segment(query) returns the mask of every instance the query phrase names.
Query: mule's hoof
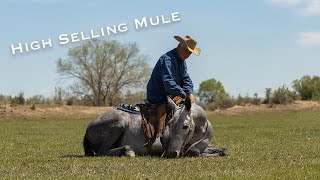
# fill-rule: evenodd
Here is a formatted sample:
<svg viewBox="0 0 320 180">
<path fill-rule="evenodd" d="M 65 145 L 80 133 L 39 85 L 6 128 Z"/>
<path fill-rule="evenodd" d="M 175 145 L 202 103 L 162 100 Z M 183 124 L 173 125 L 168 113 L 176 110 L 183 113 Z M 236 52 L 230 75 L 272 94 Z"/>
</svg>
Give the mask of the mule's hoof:
<svg viewBox="0 0 320 180">
<path fill-rule="evenodd" d="M 131 149 L 127 149 L 125 152 L 125 156 L 130 157 L 135 157 L 135 152 L 130 148 Z"/>
</svg>

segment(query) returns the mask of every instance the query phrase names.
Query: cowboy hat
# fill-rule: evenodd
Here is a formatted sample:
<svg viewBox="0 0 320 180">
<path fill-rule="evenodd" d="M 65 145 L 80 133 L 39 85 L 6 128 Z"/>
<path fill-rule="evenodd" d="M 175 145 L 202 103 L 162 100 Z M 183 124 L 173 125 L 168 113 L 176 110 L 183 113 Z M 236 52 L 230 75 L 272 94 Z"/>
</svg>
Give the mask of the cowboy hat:
<svg viewBox="0 0 320 180">
<path fill-rule="evenodd" d="M 191 37 L 187 35 L 188 36 L 186 36 L 182 38 L 179 36 L 174 36 L 174 38 L 182 44 L 187 46 L 188 50 L 194 54 L 198 56 L 199 54 L 200 56 L 201 50 L 202 49 L 196 48 L 195 47 L 197 43 L 197 41 L 192 38 Z"/>
</svg>

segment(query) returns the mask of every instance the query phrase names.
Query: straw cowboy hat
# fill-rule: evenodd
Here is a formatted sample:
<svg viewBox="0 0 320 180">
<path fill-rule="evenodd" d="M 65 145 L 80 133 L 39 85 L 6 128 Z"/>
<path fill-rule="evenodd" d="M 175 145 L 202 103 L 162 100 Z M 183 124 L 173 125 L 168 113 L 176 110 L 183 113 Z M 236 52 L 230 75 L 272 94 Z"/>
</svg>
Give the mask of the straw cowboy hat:
<svg viewBox="0 0 320 180">
<path fill-rule="evenodd" d="M 195 47 L 197 43 L 197 41 L 192 38 L 191 37 L 187 35 L 188 36 L 186 36 L 182 38 L 179 36 L 174 36 L 174 38 L 182 44 L 187 46 L 188 50 L 194 54 L 198 56 L 199 54 L 200 56 L 201 50 L 202 49 L 196 48 Z"/>
</svg>

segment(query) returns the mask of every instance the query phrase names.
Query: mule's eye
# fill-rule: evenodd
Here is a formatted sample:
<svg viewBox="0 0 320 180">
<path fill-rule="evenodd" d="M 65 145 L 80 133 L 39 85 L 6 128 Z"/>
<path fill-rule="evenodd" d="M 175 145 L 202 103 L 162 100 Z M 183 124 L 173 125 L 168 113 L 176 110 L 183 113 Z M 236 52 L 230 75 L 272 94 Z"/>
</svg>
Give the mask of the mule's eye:
<svg viewBox="0 0 320 180">
<path fill-rule="evenodd" d="M 187 129 L 189 127 L 189 123 L 188 122 L 184 122 L 183 127 L 183 129 Z"/>
</svg>

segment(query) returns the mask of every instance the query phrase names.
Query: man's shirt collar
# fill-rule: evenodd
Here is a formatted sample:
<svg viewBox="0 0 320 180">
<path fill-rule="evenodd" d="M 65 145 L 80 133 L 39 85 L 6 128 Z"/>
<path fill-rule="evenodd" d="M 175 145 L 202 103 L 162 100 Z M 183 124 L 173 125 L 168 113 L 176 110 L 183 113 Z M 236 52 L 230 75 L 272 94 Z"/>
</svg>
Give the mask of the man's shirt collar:
<svg viewBox="0 0 320 180">
<path fill-rule="evenodd" d="M 183 62 L 183 61 L 179 56 L 177 50 L 177 48 L 175 48 L 174 50 L 173 48 L 173 53 L 177 60 L 177 62 Z"/>
</svg>

